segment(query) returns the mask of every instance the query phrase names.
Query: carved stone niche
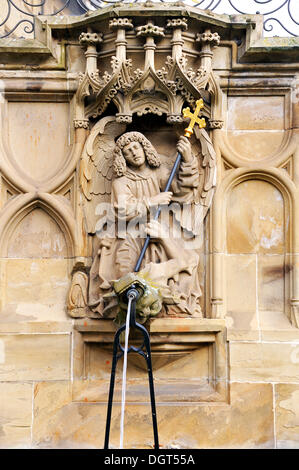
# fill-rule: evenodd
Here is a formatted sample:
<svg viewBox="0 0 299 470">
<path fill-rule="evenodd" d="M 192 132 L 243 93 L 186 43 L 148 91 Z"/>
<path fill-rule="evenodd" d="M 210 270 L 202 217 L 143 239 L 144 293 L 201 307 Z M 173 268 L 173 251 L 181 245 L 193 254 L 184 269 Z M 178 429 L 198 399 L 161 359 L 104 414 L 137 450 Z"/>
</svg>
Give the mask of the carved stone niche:
<svg viewBox="0 0 299 470">
<path fill-rule="evenodd" d="M 228 402 L 227 354 L 225 319 L 184 319 L 180 318 L 166 319 L 151 319 L 148 328 L 150 334 L 152 361 L 155 383 L 156 403 L 183 402 Z M 106 402 L 110 379 L 112 352 L 112 347 L 115 331 L 115 325 L 111 320 L 76 320 L 74 335 L 74 376 L 73 399 L 77 401 L 89 401 Z M 144 359 L 136 354 L 131 352 L 128 356 L 127 383 L 127 401 L 135 403 L 149 401 L 148 382 Z M 121 364 L 117 366 L 114 399 L 115 403 L 121 400 Z M 140 346 L 140 337 L 130 338 L 130 345 Z"/>
<path fill-rule="evenodd" d="M 156 10 L 143 7 L 141 14 L 135 6 L 109 9 L 109 17 L 104 9 L 80 25 L 79 43 L 86 57 L 86 68 L 80 75 L 76 98 L 74 126 L 76 132 L 89 129 L 79 167 L 80 195 L 76 218 L 85 229 L 82 255 L 75 265 L 68 301 L 68 312 L 76 321 L 75 377 L 85 382 L 78 385 L 77 396 L 82 398 L 81 387 L 87 394 L 90 379 L 104 383 L 111 371 L 104 359 L 110 363 L 115 325 L 113 319 L 123 320 L 112 283 L 133 271 L 147 232 L 151 235 L 151 241 L 138 274 L 147 281 L 151 289 L 159 291 L 159 309 L 156 302 L 142 304 L 138 311 L 137 321 L 146 322 L 150 332 L 155 369 L 162 381 L 166 378 L 177 384 L 179 374 L 187 401 L 198 399 L 197 385 L 204 384 L 202 400 L 225 400 L 226 360 L 223 320 L 207 319 L 206 304 L 204 221 L 211 204 L 216 184 L 216 155 L 207 130 L 197 128 L 189 141 L 181 137 L 188 122 L 183 120 L 182 109 L 187 106 L 193 110 L 197 101 L 203 99 L 202 117 L 211 122 L 209 129 L 219 128 L 222 117 L 214 105 L 219 88 L 212 70 L 213 49 L 220 43 L 220 35 L 214 30 L 215 18 L 194 14 L 188 21 L 185 7 L 160 5 Z M 182 160 L 171 189 L 172 197 L 162 194 L 179 148 Z M 158 204 L 170 203 L 171 211 L 162 212 L 158 224 L 148 218 Z M 139 357 L 129 357 L 132 382 L 141 378 Z M 172 392 L 173 398 L 178 391 L 175 386 Z M 180 374 L 175 373 L 176 365 L 180 368 Z M 187 378 L 194 377 L 193 386 Z M 137 389 L 131 392 L 136 399 Z"/>
<path fill-rule="evenodd" d="M 110 279 L 119 278 L 115 274 L 115 266 L 119 264 L 117 251 L 109 251 L 111 240 L 101 247 L 103 239 L 97 237 L 95 224 L 99 221 L 93 214 L 99 214 L 99 202 L 105 198 L 110 202 L 111 193 L 107 190 L 108 184 L 102 176 L 107 173 L 107 168 L 101 167 L 103 174 L 99 174 L 99 163 L 104 156 L 109 160 L 115 144 L 113 140 L 129 128 L 117 122 L 113 116 L 108 116 L 98 120 L 86 142 L 86 148 L 81 161 L 81 187 L 84 194 L 85 221 L 94 243 L 92 267 L 80 267 L 75 271 L 71 291 L 73 301 L 71 313 L 76 318 L 75 325 L 76 336 L 74 356 L 76 358 L 74 366 L 75 378 L 79 380 L 77 397 L 79 401 L 86 395 L 96 400 L 104 400 L 109 382 L 113 341 L 117 326 L 113 319 L 118 307 L 113 302 L 110 310 L 102 300 L 106 294 L 111 292 L 110 282 L 103 286 L 104 274 L 108 272 Z M 202 166 L 198 173 L 203 179 L 199 186 L 211 189 L 198 200 L 207 204 L 201 212 L 201 221 L 198 233 L 191 243 L 195 244 L 186 250 L 189 267 L 194 261 L 194 269 L 198 276 L 198 292 L 198 313 L 187 308 L 183 311 L 184 304 L 172 304 L 170 298 L 166 299 L 167 304 L 157 318 L 149 317 L 146 323 L 151 339 L 152 357 L 155 377 L 160 377 L 162 383 L 158 387 L 158 396 L 161 401 L 174 401 L 179 386 L 185 401 L 222 401 L 226 399 L 226 363 L 225 320 L 205 318 L 205 267 L 202 261 L 205 257 L 204 230 L 203 219 L 214 190 L 213 179 L 213 166 L 211 161 L 208 173 Z M 159 155 L 168 174 L 172 166 L 176 153 L 175 143 L 186 125 L 181 123 L 171 127 L 165 123 L 160 125 L 160 132 L 156 132 L 155 126 L 151 119 L 146 123 L 139 118 L 136 121 L 138 128 L 158 150 Z M 132 381 L 131 395 L 135 396 L 137 380 L 145 395 L 147 388 L 146 375 L 144 370 L 145 362 L 141 356 L 130 353 L 128 378 Z M 201 150 L 205 145 L 212 146 L 206 134 L 197 133 L 191 140 L 193 153 L 201 158 Z M 181 259 L 172 258 L 177 269 L 183 259 L 183 241 L 179 239 L 181 245 L 179 251 Z M 103 248 L 110 257 L 110 262 L 100 263 L 106 259 L 101 257 Z M 95 198 L 98 187 L 106 189 L 108 194 L 100 194 Z M 130 344 L 138 344 L 141 340 L 130 335 Z M 163 384 L 166 379 L 171 383 L 170 388 L 164 391 Z M 158 264 L 159 273 L 163 270 L 165 261 Z M 177 370 L 184 369 L 183 377 L 178 377 Z M 181 271 L 177 270 L 177 285 L 179 285 Z M 106 391 L 103 396 L 99 394 L 103 387 Z M 92 159 L 92 166 L 88 166 L 88 159 Z M 125 263 L 123 269 L 125 274 L 128 268 Z M 127 263 L 136 260 L 126 258 Z M 172 239 L 167 239 L 167 243 L 173 243 Z M 211 160 L 213 152 L 211 146 L 210 153 Z M 207 163 L 210 154 L 206 152 Z M 182 271 L 187 268 L 183 264 Z M 197 394 L 199 385 L 201 392 Z"/>
</svg>

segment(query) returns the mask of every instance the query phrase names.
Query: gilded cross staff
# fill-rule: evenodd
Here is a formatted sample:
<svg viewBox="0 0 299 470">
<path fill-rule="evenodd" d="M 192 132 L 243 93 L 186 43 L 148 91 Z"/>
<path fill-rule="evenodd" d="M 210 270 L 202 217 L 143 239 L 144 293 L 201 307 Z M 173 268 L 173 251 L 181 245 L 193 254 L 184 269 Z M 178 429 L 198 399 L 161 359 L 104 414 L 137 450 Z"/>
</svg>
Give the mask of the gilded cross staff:
<svg viewBox="0 0 299 470">
<path fill-rule="evenodd" d="M 196 101 L 196 108 L 193 114 L 192 112 L 191 112 L 189 107 L 183 109 L 183 115 L 185 118 L 189 118 L 191 119 L 189 125 L 185 130 L 185 134 L 184 134 L 188 139 L 193 133 L 193 128 L 196 123 L 198 124 L 200 128 L 204 128 L 206 125 L 205 119 L 203 118 L 199 118 L 198 116 L 200 112 L 204 105 L 203 100 L 204 99 L 200 99 Z"/>
<path fill-rule="evenodd" d="M 188 107 L 183 110 L 183 116 L 186 118 L 191 118 L 188 126 L 185 130 L 184 136 L 188 138 L 193 134 L 193 129 L 196 123 L 200 128 L 204 128 L 206 125 L 205 119 L 199 117 L 199 114 L 204 105 L 203 99 L 196 100 L 196 108 L 193 114 Z M 164 191 L 168 192 L 182 157 L 179 151 L 177 157 L 172 169 L 167 183 Z M 147 235 L 146 239 L 133 272 L 137 272 L 140 270 L 141 264 L 150 241 L 150 235 Z M 161 207 L 159 206 L 154 216 L 154 221 L 158 220 L 161 211 Z"/>
</svg>

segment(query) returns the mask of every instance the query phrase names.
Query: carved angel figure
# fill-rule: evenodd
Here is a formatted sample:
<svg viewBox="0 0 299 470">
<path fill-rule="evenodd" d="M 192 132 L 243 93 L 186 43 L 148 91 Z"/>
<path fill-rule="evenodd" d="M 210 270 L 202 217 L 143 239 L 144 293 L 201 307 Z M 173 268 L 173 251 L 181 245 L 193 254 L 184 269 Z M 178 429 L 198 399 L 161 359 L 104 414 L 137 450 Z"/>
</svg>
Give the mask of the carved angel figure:
<svg viewBox="0 0 299 470">
<path fill-rule="evenodd" d="M 94 172 L 106 174 L 106 183 L 110 176 L 111 185 L 105 195 L 110 197 L 109 210 L 99 224 L 89 223 L 89 233 L 97 233 L 94 242 L 93 262 L 89 273 L 88 300 L 89 308 L 98 315 L 113 318 L 118 311 L 117 298 L 111 294 L 114 281 L 133 271 L 147 234 L 151 236 L 150 243 L 144 257 L 139 274 L 160 289 L 163 306 L 160 315 L 181 316 L 202 316 L 200 304 L 201 291 L 198 272 L 199 256 L 196 249 L 189 248 L 179 235 L 186 231 L 191 234 L 190 239 L 194 238 L 195 226 L 199 221 L 194 218 L 194 207 L 200 207 L 200 224 L 207 208 L 203 209 L 214 187 L 215 165 L 215 155 L 207 134 L 201 146 L 204 159 L 199 164 L 198 156 L 193 153 L 188 138 L 182 137 L 178 140 L 177 149 L 182 155 L 182 160 L 169 192 L 163 192 L 169 176 L 169 168 L 162 164 L 160 156 L 149 140 L 139 132 L 127 132 L 118 137 L 115 144 L 112 133 L 107 133 L 106 138 L 111 143 L 106 148 L 105 154 L 97 153 L 98 161 L 94 158 L 94 144 L 96 140 L 100 141 L 99 135 L 95 136 L 98 131 L 94 131 L 93 144 L 86 148 L 87 158 L 83 159 L 81 170 L 81 186 L 87 202 L 95 207 L 95 203 L 99 198 L 99 177 L 94 179 Z M 159 222 L 152 218 L 158 205 L 166 208 L 166 220 L 162 215 Z M 202 164 L 207 166 L 202 182 Z M 101 141 L 105 137 L 102 132 Z M 181 207 L 185 206 L 185 214 Z"/>
</svg>

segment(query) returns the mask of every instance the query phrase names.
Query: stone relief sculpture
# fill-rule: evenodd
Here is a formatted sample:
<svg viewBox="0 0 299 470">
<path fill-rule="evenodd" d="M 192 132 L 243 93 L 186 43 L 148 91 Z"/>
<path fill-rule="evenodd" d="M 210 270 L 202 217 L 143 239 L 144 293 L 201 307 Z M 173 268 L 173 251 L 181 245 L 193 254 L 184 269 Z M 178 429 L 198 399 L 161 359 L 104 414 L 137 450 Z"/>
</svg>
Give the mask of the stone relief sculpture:
<svg viewBox="0 0 299 470">
<path fill-rule="evenodd" d="M 198 271 L 199 259 L 198 249 L 203 220 L 208 208 L 215 185 L 215 154 L 210 140 L 205 130 L 200 131 L 199 142 L 194 142 L 192 147 L 187 137 L 178 138 L 177 149 L 182 154 L 182 161 L 169 193 L 163 191 L 169 175 L 169 167 L 151 143 L 142 133 L 135 131 L 122 133 L 114 143 L 115 134 L 119 134 L 121 126 L 115 122 L 115 118 L 111 117 L 100 121 L 97 126 L 98 130 L 101 124 L 103 134 L 91 135 L 87 142 L 82 160 L 81 173 L 81 185 L 84 196 L 83 202 L 87 217 L 88 232 L 94 235 L 94 254 L 89 276 L 83 272 L 75 272 L 69 298 L 69 311 L 74 316 L 84 316 L 89 308 L 91 316 L 100 317 L 115 317 L 119 309 L 117 299 L 113 292 L 113 282 L 133 271 L 147 233 L 152 237 L 144 259 L 139 274 L 160 290 L 162 305 L 161 315 L 202 316 L 200 304 L 201 290 Z M 153 214 L 158 205 L 163 206 L 160 222 L 153 220 Z M 145 316 L 154 315 L 154 310 L 145 306 Z"/>
<path fill-rule="evenodd" d="M 198 262 L 198 258 L 195 253 L 187 255 L 184 251 L 179 249 L 179 243 L 173 239 L 170 227 L 164 226 L 157 221 L 153 221 L 140 228 L 141 236 L 135 236 L 128 230 L 124 239 L 121 234 L 110 243 L 103 239 L 100 244 L 107 250 L 101 251 L 92 268 L 98 272 L 101 284 L 94 287 L 98 293 L 114 279 L 120 278 L 129 272 L 133 272 L 137 259 L 142 247 L 144 233 L 150 234 L 153 240 L 150 244 L 146 252 L 141 273 L 145 275 L 163 291 L 162 295 L 167 312 L 176 310 L 197 316 L 201 314 L 199 303 L 200 290 L 196 269 Z M 114 171 L 117 176 L 112 183 L 111 194 L 111 204 L 117 215 L 118 223 L 123 222 L 127 223 L 135 219 L 145 218 L 147 221 L 150 210 L 160 205 L 168 205 L 171 200 L 190 202 L 194 200 L 194 192 L 199 185 L 198 164 L 196 157 L 192 155 L 190 143 L 186 137 L 181 138 L 178 144 L 178 150 L 182 153 L 183 160 L 176 178 L 172 185 L 172 192 L 163 192 L 168 176 L 165 167 L 160 169 L 161 165 L 159 157 L 156 151 L 149 141 L 139 132 L 130 132 L 124 134 L 117 140 L 114 152 Z M 105 306 L 101 305 L 96 309 L 103 315 L 112 308 L 109 304 Z"/>
<path fill-rule="evenodd" d="M 159 305 L 142 305 L 137 313 L 144 318 L 156 315 L 202 317 L 201 301 L 202 293 L 199 276 L 200 258 L 204 218 L 211 204 L 216 182 L 216 156 L 208 133 L 203 129 L 197 129 L 190 142 L 183 134 L 185 125 L 181 109 L 186 101 L 193 109 L 203 90 L 209 87 L 215 88 L 215 78 L 211 72 L 212 48 L 218 45 L 220 39 L 217 33 L 206 32 L 198 35 L 197 41 L 201 48 L 200 56 L 200 67 L 195 73 L 187 64 L 187 59 L 183 51 L 183 33 L 187 28 L 186 18 L 167 20 L 166 29 L 173 35 L 170 44 L 172 55 L 165 57 L 165 66 L 155 71 L 155 41 L 165 37 L 165 28 L 156 26 L 150 19 L 146 24 L 135 28 L 136 41 L 143 41 L 144 59 L 144 69 L 133 70 L 132 60 L 126 58 L 126 32 L 134 30 L 132 19 L 114 18 L 110 23 L 110 29 L 115 32 L 115 56 L 111 57 L 111 71 L 100 74 L 97 64 L 97 48 L 105 42 L 104 37 L 90 31 L 80 34 L 80 43 L 86 50 L 86 72 L 80 74 L 74 125 L 88 130 L 90 118 L 99 119 L 92 128 L 86 142 L 80 165 L 81 206 L 87 233 L 93 240 L 92 261 L 91 266 L 77 266 L 74 273 L 68 299 L 68 311 L 72 317 L 113 318 L 118 314 L 119 306 L 113 290 L 113 282 L 132 272 L 143 245 L 145 236 L 150 234 L 150 242 L 138 274 L 159 292 L 160 300 Z M 164 125 L 173 131 L 162 153 L 146 135 L 146 121 L 149 114 L 165 118 Z M 177 150 L 182 154 L 182 160 L 169 192 L 164 190 Z M 101 117 L 111 102 L 119 109 L 114 116 Z M 159 221 L 153 219 L 153 215 L 158 206 L 164 208 Z M 213 120 L 211 109 L 205 103 L 204 116 Z M 138 125 L 133 123 L 133 115 L 138 117 Z"/>
</svg>

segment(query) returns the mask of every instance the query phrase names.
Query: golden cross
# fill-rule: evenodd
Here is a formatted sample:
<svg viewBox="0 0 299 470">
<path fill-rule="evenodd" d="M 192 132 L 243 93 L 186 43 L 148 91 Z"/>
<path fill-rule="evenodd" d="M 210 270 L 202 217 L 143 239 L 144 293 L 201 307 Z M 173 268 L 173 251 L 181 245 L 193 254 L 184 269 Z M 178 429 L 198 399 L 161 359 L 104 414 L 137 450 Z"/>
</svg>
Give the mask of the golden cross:
<svg viewBox="0 0 299 470">
<path fill-rule="evenodd" d="M 185 134 L 183 135 L 189 138 L 193 133 L 193 128 L 196 123 L 198 124 L 200 128 L 204 128 L 206 125 L 205 119 L 203 118 L 199 118 L 198 116 L 202 107 L 203 108 L 204 105 L 203 100 L 202 98 L 196 101 L 196 108 L 193 114 L 192 112 L 191 112 L 189 107 L 183 109 L 183 116 L 186 118 L 190 118 L 191 120 L 188 126 L 185 130 Z"/>
</svg>

